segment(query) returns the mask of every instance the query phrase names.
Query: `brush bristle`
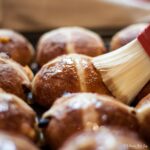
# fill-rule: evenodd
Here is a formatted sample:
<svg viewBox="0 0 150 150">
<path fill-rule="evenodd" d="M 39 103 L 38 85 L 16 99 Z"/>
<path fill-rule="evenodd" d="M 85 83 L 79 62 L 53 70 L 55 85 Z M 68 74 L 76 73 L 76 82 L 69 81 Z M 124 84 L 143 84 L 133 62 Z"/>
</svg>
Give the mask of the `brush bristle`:
<svg viewBox="0 0 150 150">
<path fill-rule="evenodd" d="M 150 79 L 150 68 L 149 70 L 150 64 L 150 59 L 148 55 L 145 52 L 143 48 L 137 39 L 135 39 L 135 40 L 121 48 L 117 50 L 104 55 L 93 58 L 93 63 L 95 67 L 100 73 L 104 82 L 109 90 L 110 90 L 115 97 L 124 103 L 129 104 L 131 103 L 133 99 L 144 86 Z"/>
</svg>

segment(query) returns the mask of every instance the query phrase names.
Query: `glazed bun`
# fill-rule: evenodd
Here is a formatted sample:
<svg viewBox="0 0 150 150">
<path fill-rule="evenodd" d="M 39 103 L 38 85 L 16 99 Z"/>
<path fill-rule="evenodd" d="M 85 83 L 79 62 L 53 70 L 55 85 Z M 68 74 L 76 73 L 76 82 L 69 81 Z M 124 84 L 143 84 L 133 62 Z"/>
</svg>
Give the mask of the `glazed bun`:
<svg viewBox="0 0 150 150">
<path fill-rule="evenodd" d="M 24 136 L 29 138 L 34 141 L 35 141 L 37 137 L 36 124 L 36 114 L 23 100 L 16 96 L 11 94 L 6 93 L 1 91 L 0 94 L 0 130 L 3 130 L 12 133 Z"/>
<path fill-rule="evenodd" d="M 6 132 L 0 131 L 0 149 L 3 150 L 39 150 L 36 146 L 27 139 L 23 137 L 13 134 L 8 133 Z"/>
<path fill-rule="evenodd" d="M 109 92 L 106 88 L 102 81 L 101 77 L 93 66 L 91 62 L 91 58 L 87 56 L 83 55 L 75 54 L 72 54 L 68 55 L 64 55 L 57 58 L 52 61 L 49 62 L 43 66 L 39 72 L 38 72 L 33 80 L 32 85 L 32 90 L 35 101 L 42 106 L 49 108 L 56 99 L 60 97 L 64 94 L 66 93 L 85 92 L 91 92 L 105 94 L 109 94 Z"/>
<path fill-rule="evenodd" d="M 143 141 L 139 136 L 137 133 L 133 132 L 130 130 L 128 130 L 120 128 L 115 128 L 101 127 L 100 130 L 99 130 L 95 132 L 82 132 L 72 137 L 68 140 L 65 143 L 59 150 L 139 150 L 137 149 L 143 150 L 147 150 L 149 149 L 147 144 L 143 142 Z"/>
<path fill-rule="evenodd" d="M 140 131 L 141 134 L 147 142 L 150 143 L 150 127 L 149 129 L 150 121 L 150 93 L 145 97 L 138 103 L 136 107 L 137 111 L 137 116 L 140 123 L 140 128 L 141 126 Z"/>
<path fill-rule="evenodd" d="M 103 42 L 101 38 L 95 33 L 86 29 L 79 27 L 62 27 L 64 28 L 59 28 L 49 32 L 45 33 L 40 39 L 37 46 L 37 61 L 40 66 L 57 57 L 58 56 L 65 54 L 76 53 L 83 54 L 94 57 L 95 56 L 105 53 L 105 47 Z"/>
<path fill-rule="evenodd" d="M 57 100 L 53 105 L 48 111 L 44 113 L 43 118 L 44 119 L 48 119 L 49 121 L 48 125 L 43 128 L 43 132 L 46 140 L 52 149 L 58 149 L 68 138 L 77 133 L 85 130 L 90 131 L 96 131 L 98 130 L 100 126 L 104 126 L 119 127 L 128 129 L 137 132 L 139 127 L 138 126 L 138 122 L 136 118 L 136 114 L 133 108 L 131 108 L 117 101 L 113 98 L 108 96 L 88 93 L 75 93 L 77 94 L 72 94 L 64 96 Z"/>
<path fill-rule="evenodd" d="M 9 55 L 12 59 L 16 61 L 22 65 L 26 65 L 30 63 L 32 60 L 34 54 L 34 50 L 32 46 L 28 40 L 19 33 L 16 32 L 12 30 L 4 29 L 0 29 L 0 52 L 3 52 Z"/>
<path fill-rule="evenodd" d="M 1 88 L 7 92 L 14 94 L 20 97 L 25 100 L 26 100 L 26 92 L 30 90 L 31 86 L 31 82 L 32 76 L 33 75 L 31 71 L 28 67 L 24 67 L 24 68 L 19 64 L 14 61 L 10 59 L 4 54 L 5 55 L 0 54 L 0 88 Z"/>
<path fill-rule="evenodd" d="M 110 44 L 110 48 L 111 50 L 115 50 L 125 45 L 135 39 L 139 34 L 141 32 L 148 26 L 148 23 L 140 23 L 138 24 L 134 24 L 129 26 L 125 28 L 124 28 L 118 32 L 113 36 Z"/>
</svg>

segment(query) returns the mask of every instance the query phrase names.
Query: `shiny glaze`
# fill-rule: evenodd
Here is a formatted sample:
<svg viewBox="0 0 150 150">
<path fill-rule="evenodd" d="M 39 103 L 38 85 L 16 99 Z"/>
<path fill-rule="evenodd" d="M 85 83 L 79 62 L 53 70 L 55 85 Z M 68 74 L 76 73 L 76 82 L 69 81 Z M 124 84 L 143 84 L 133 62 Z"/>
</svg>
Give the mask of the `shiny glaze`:
<svg viewBox="0 0 150 150">
<path fill-rule="evenodd" d="M 76 54 L 71 54 L 69 55 L 65 55 L 57 58 L 44 65 L 41 69 L 36 75 L 32 83 L 32 89 L 35 101 L 41 105 L 46 107 L 49 108 L 54 101 L 61 96 L 66 93 L 85 92 L 91 92 L 105 94 L 110 94 L 109 92 L 103 83 L 100 74 L 97 73 L 91 62 L 91 58 L 87 56 Z"/>
<path fill-rule="evenodd" d="M 101 76 L 97 71 L 91 62 L 90 58 L 88 61 L 88 64 L 85 66 L 82 62 L 81 65 L 83 67 L 84 71 L 84 79 L 86 87 L 86 90 L 83 92 L 91 92 L 95 93 L 104 94 L 111 95 L 111 94 L 106 87 L 102 80 L 102 77 Z"/>
<path fill-rule="evenodd" d="M 37 50 L 37 61 L 40 66 L 44 65 L 47 62 L 52 59 L 64 54 L 75 53 L 84 54 L 90 56 L 96 56 L 104 53 L 105 51 L 105 47 L 103 42 L 101 38 L 96 34 L 88 30 L 82 28 L 76 27 L 65 27 L 63 28 L 59 28 L 46 33 L 41 37 L 38 43 Z"/>
<path fill-rule="evenodd" d="M 34 111 L 22 100 L 14 95 L 3 92 L 0 92 L 0 129 L 2 130 L 9 131 L 9 132 L 21 135 L 23 135 L 33 140 L 36 140 L 36 131 L 35 127 L 36 123 L 36 115 Z"/>
<path fill-rule="evenodd" d="M 118 128 L 114 128 L 102 127 L 96 132 L 82 132 L 72 137 L 68 140 L 65 143 L 59 150 L 101 150 L 99 149 L 106 150 L 135 150 L 140 149 L 140 148 L 144 150 L 148 150 L 148 146 L 143 141 L 136 133 L 126 129 Z M 141 146 L 139 147 L 137 146 Z"/>
<path fill-rule="evenodd" d="M 0 56 L 0 88 L 4 89 L 7 92 L 12 93 L 26 100 L 26 95 L 24 89 L 25 88 L 30 89 L 31 85 L 30 80 L 28 76 L 31 72 L 26 73 L 22 66 L 12 60 L 8 59 L 10 58 L 5 58 L 2 56 Z"/>
<path fill-rule="evenodd" d="M 57 100 L 49 110 L 43 115 L 43 118 L 49 118 L 50 120 L 48 126 L 43 129 L 46 139 L 51 146 L 55 149 L 56 149 L 61 146 L 63 142 L 75 133 L 85 130 L 95 131 L 99 129 L 99 127 L 105 125 L 130 129 L 137 132 L 139 128 L 138 124 L 138 120 L 136 118 L 136 112 L 131 108 L 121 103 L 117 102 L 114 98 L 106 96 L 101 96 L 96 94 L 84 93 L 76 93 L 78 94 L 73 94 L 66 96 L 64 96 Z M 58 142 L 59 140 L 59 143 L 55 143 Z"/>
<path fill-rule="evenodd" d="M 34 50 L 32 46 L 27 39 L 20 34 L 11 30 L 1 29 L 0 30 L 0 52 L 3 52 L 7 54 L 13 59 L 19 63 L 23 65 L 26 65 L 30 63 L 32 59 L 34 52 Z"/>
<path fill-rule="evenodd" d="M 73 92 L 78 92 L 80 91 L 80 87 L 79 80 L 75 64 L 74 60 L 67 56 L 63 56 L 63 57 L 59 59 L 58 58 L 56 62 L 49 63 L 42 67 L 42 68 L 36 75 L 32 83 L 32 89 L 35 101 L 41 105 L 46 107 L 49 108 L 52 104 L 56 98 L 61 97 L 64 93 Z"/>
</svg>

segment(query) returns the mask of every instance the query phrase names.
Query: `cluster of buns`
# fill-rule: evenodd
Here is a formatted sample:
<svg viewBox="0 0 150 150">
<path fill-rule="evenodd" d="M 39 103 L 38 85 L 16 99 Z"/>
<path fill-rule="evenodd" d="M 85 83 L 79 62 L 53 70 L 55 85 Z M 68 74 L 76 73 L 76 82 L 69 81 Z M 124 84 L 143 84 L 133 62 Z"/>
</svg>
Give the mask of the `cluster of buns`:
<svg viewBox="0 0 150 150">
<path fill-rule="evenodd" d="M 67 150 L 70 145 L 77 147 L 77 150 L 80 150 L 80 146 L 86 146 L 84 147 L 90 146 L 87 144 L 91 144 L 91 146 L 109 146 L 112 148 L 107 148 L 107 150 L 115 149 L 116 146 L 125 144 L 129 144 L 144 143 L 147 149 L 149 148 L 146 142 L 150 142 L 149 130 L 150 116 L 150 105 L 145 105 L 145 103 L 150 104 L 150 99 L 142 100 L 143 102 L 138 104 L 137 108 L 133 108 L 119 102 L 115 99 L 111 97 L 105 95 L 101 95 L 89 93 L 78 93 L 74 94 L 70 94 L 62 97 L 56 101 L 53 105 L 48 111 L 44 113 L 43 118 L 48 119 L 49 121 L 48 125 L 42 129 L 45 136 L 47 142 L 52 149 L 57 149 L 63 145 L 65 145 L 62 149 Z M 88 139 L 88 134 L 92 134 L 95 138 L 101 136 L 105 134 L 104 137 L 108 138 L 114 132 L 119 132 L 119 135 L 113 135 L 114 140 L 113 140 L 112 146 L 105 143 L 105 140 L 100 142 L 93 139 L 92 143 L 84 143 L 84 141 L 78 141 L 78 136 L 68 141 L 69 138 L 79 133 L 79 139 L 81 134 L 87 134 L 87 141 Z M 106 134 L 101 128 L 105 127 L 107 130 Z M 77 143 L 72 142 L 77 139 Z M 119 142 L 117 139 L 120 137 Z M 112 142 L 108 140 L 107 142 Z M 111 130 L 111 132 L 107 131 Z M 66 140 L 67 142 L 64 144 Z"/>
<path fill-rule="evenodd" d="M 143 149 L 148 150 L 150 141 L 150 131 L 149 127 L 150 121 L 150 82 L 143 88 L 141 92 L 137 95 L 136 100 L 141 100 L 134 108 L 121 103 L 118 99 L 111 97 L 113 96 L 103 82 L 100 73 L 96 70 L 91 61 L 93 57 L 103 54 L 107 52 L 106 48 L 102 39 L 98 34 L 83 28 L 77 27 L 64 27 L 48 32 L 41 36 L 37 45 L 36 63 L 41 67 L 35 76 L 27 65 L 31 65 L 35 53 L 33 48 L 28 40 L 20 34 L 11 30 L 0 30 L 0 147 L 6 147 L 4 150 L 7 150 L 7 146 L 9 150 L 24 150 L 39 150 L 35 144 L 44 139 L 45 144 L 49 147 L 43 150 L 49 149 L 58 150 L 95 150 L 99 149 L 110 150 L 134 150 Z M 110 46 L 111 50 L 117 49 L 134 39 L 148 24 L 142 24 L 129 27 L 116 34 L 112 39 Z M 28 105 L 28 99 L 32 94 L 33 100 L 36 104 L 34 108 L 39 107 L 47 111 L 39 118 L 33 108 Z M 131 32 L 134 34 L 129 34 Z"/>
<path fill-rule="evenodd" d="M 28 101 L 28 95 L 31 90 L 31 83 L 33 76 L 31 69 L 25 65 L 29 65 L 32 61 L 34 53 L 34 49 L 27 39 L 20 34 L 11 30 L 1 29 L 0 32 L 0 150 L 28 150 L 26 149 L 34 150 L 39 150 L 33 143 L 38 141 L 37 116 L 35 112 L 25 101 Z"/>
<path fill-rule="evenodd" d="M 38 103 L 43 106 L 48 107 L 59 97 L 60 97 L 65 93 L 86 92 L 91 92 L 103 94 L 109 94 L 109 92 L 102 81 L 101 77 L 94 67 L 90 60 L 91 60 L 91 58 L 87 56 L 74 54 L 68 54 L 70 55 L 66 55 L 56 58 L 55 60 L 51 61 L 44 65 L 36 75 L 33 80 L 32 85 L 32 89 L 33 95 L 37 103 Z"/>
</svg>

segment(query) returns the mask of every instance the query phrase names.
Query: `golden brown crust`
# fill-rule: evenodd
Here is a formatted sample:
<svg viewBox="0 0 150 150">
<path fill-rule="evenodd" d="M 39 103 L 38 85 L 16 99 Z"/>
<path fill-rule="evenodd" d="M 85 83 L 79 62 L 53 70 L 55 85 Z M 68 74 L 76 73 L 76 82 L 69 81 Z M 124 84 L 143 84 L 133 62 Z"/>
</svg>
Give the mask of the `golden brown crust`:
<svg viewBox="0 0 150 150">
<path fill-rule="evenodd" d="M 80 131 L 84 129 L 84 127 L 82 125 L 82 121 L 80 116 L 82 116 L 82 112 L 79 110 L 72 110 L 74 111 L 70 111 L 69 116 L 61 120 L 54 117 L 55 118 L 50 119 L 50 123 L 49 123 L 48 127 L 43 130 L 47 145 L 48 144 L 52 149 L 56 149 L 63 143 L 61 142 L 67 140 L 67 138 Z M 67 126 L 67 130 L 66 128 Z"/>
<path fill-rule="evenodd" d="M 101 127 L 98 131 L 94 132 L 82 132 L 72 137 L 68 140 L 65 143 L 59 150 L 96 150 L 100 149 L 107 150 L 135 150 L 140 149 L 147 150 L 149 149 L 147 144 L 142 140 L 136 132 L 122 128 L 110 128 L 103 126 L 105 127 Z"/>
<path fill-rule="evenodd" d="M 101 76 L 95 68 L 91 62 L 91 59 L 88 58 L 87 60 L 87 64 L 86 66 L 83 62 L 82 64 L 82 60 L 80 63 L 81 65 L 84 70 L 84 83 L 85 81 L 86 90 L 82 92 L 90 92 L 104 94 L 111 95 L 111 94 L 107 89 L 105 85 L 102 80 Z"/>
<path fill-rule="evenodd" d="M 34 76 L 32 70 L 27 66 L 23 67 L 23 68 L 28 77 L 31 82 Z"/>
<path fill-rule="evenodd" d="M 2 52 L 6 53 L 14 60 L 23 65 L 26 65 L 30 63 L 32 59 L 34 54 L 34 50 L 33 48 L 27 39 L 20 34 L 11 30 L 1 29 L 0 32 L 0 52 Z"/>
<path fill-rule="evenodd" d="M 149 94 L 141 100 L 137 105 L 136 107 L 137 111 L 137 116 L 140 123 L 140 133 L 149 144 L 150 142 L 150 127 L 149 129 L 150 121 L 150 94 Z"/>
<path fill-rule="evenodd" d="M 67 53 L 66 46 L 67 40 L 66 36 L 62 33 L 56 32 L 56 33 L 51 35 L 51 32 L 47 32 L 49 33 L 44 34 L 40 39 L 37 46 L 37 54 L 36 59 L 38 64 L 41 66 L 48 62 L 50 60 L 51 60 L 56 57 Z"/>
<path fill-rule="evenodd" d="M 38 148 L 32 143 L 27 139 L 21 136 L 20 136 L 13 134 L 7 133 L 9 132 L 0 131 L 0 146 L 1 150 L 38 150 Z"/>
<path fill-rule="evenodd" d="M 35 113 L 25 102 L 14 95 L 2 92 L 0 94 L 0 129 L 3 130 L 7 131 L 11 133 L 19 134 L 20 135 L 25 136 L 33 140 L 36 140 L 37 136 L 36 138 L 37 135 L 35 127 L 36 123 L 35 119 L 36 115 Z"/>
<path fill-rule="evenodd" d="M 30 82 L 30 78 L 29 80 L 28 75 L 21 65 L 18 64 L 12 60 L 6 58 L 0 57 L 0 88 L 4 89 L 7 92 L 12 93 L 20 97 L 25 100 L 26 100 L 26 95 L 25 91 L 26 89 L 30 89 L 31 84 Z"/>
<path fill-rule="evenodd" d="M 76 53 L 82 54 L 93 57 L 97 56 L 106 52 L 106 49 L 104 45 L 104 42 L 103 42 L 101 37 L 95 34 L 95 35 L 85 30 L 84 31 L 81 27 L 80 31 L 79 29 L 76 29 L 72 30 L 72 39 L 71 41 L 74 45 L 74 49 Z"/>
<path fill-rule="evenodd" d="M 45 65 L 36 75 L 33 81 L 32 86 L 33 93 L 35 101 L 41 105 L 42 106 L 44 106 L 48 108 L 51 106 L 55 99 L 56 99 L 66 93 L 71 92 L 79 92 L 80 90 L 80 86 L 76 68 L 74 60 L 70 59 L 67 59 L 69 58 L 65 56 L 61 58 L 56 62 L 49 64 Z"/>
<path fill-rule="evenodd" d="M 46 107 L 49 108 L 54 101 L 59 97 L 66 93 L 85 92 L 91 92 L 105 94 L 110 94 L 101 80 L 100 74 L 97 73 L 90 60 L 91 60 L 90 57 L 85 56 L 77 54 L 69 54 L 71 55 L 66 55 L 59 57 L 51 62 L 48 63 L 44 65 L 41 69 L 36 75 L 32 83 L 32 89 L 35 101 L 41 105 Z"/>
<path fill-rule="evenodd" d="M 100 128 L 98 127 L 105 125 L 130 129 L 137 132 L 139 127 L 137 122 L 135 110 L 123 104 L 118 102 L 114 99 L 111 97 L 88 93 L 78 93 L 62 97 L 55 102 L 49 111 L 46 112 L 43 116 L 43 118 L 50 118 L 49 123 L 47 127 L 45 127 L 43 131 L 47 140 L 48 144 L 52 146 L 52 148 L 56 149 L 61 146 L 64 141 L 72 135 L 80 131 L 87 130 L 91 130 L 96 131 Z"/>
<path fill-rule="evenodd" d="M 66 27 L 64 28 L 59 28 L 55 30 L 48 32 L 41 37 L 38 43 L 37 48 L 37 61 L 40 66 L 41 66 L 50 60 L 51 60 L 57 57 L 58 56 L 65 54 L 74 53 L 84 54 L 90 56 L 96 56 L 105 53 L 106 50 L 103 42 L 101 38 L 96 34 L 88 30 L 82 28 L 76 27 Z"/>
<path fill-rule="evenodd" d="M 138 35 L 148 24 L 146 23 L 142 23 L 138 24 L 134 24 L 129 26 L 125 28 L 124 28 L 118 32 L 113 36 L 110 44 L 110 48 L 111 50 L 115 50 L 125 45 L 135 39 Z"/>
</svg>

